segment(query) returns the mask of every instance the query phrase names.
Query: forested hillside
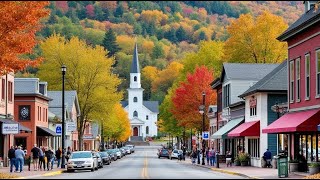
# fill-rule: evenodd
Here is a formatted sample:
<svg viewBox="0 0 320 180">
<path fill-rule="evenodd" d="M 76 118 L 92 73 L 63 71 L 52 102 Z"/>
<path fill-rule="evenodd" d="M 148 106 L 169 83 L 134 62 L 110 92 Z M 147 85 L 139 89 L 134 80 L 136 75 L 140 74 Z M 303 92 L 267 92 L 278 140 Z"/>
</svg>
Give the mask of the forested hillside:
<svg viewBox="0 0 320 180">
<path fill-rule="evenodd" d="M 182 68 L 187 54 L 198 52 L 201 41 L 215 41 L 212 45 L 218 47 L 223 47 L 218 43 L 223 43 L 231 37 L 226 28 L 242 14 L 248 13 L 256 17 L 260 15 L 266 10 L 275 15 L 282 17 L 288 25 L 294 22 L 303 12 L 303 6 L 302 1 L 294 1 L 290 2 L 284 1 L 198 1 L 52 1 L 49 7 L 51 11 L 49 18 L 43 20 L 43 29 L 36 34 L 39 40 L 44 40 L 49 37 L 54 33 L 59 34 L 69 39 L 73 36 L 77 36 L 88 44 L 94 46 L 99 45 L 103 46 L 109 51 L 108 56 L 115 58 L 114 71 L 123 81 L 119 89 L 124 91 L 126 99 L 126 88 L 128 88 L 129 72 L 131 62 L 135 39 L 138 45 L 140 65 L 142 72 L 142 81 L 146 100 L 158 100 L 162 102 L 178 73 Z M 37 69 L 29 69 L 16 76 L 31 76 L 37 73 Z M 34 54 L 30 55 L 32 59 L 41 55 L 40 48 L 37 46 Z"/>
</svg>

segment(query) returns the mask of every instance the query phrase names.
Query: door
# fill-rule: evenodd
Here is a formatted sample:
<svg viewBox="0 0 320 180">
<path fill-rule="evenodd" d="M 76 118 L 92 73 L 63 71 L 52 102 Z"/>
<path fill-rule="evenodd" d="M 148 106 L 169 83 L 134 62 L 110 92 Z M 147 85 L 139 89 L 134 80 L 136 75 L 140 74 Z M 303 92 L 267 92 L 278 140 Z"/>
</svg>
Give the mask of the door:
<svg viewBox="0 0 320 180">
<path fill-rule="evenodd" d="M 133 129 L 133 136 L 138 136 L 138 129 L 139 128 L 135 127 Z"/>
<path fill-rule="evenodd" d="M 22 149 L 25 149 L 27 144 L 27 138 L 25 137 L 21 137 L 23 138 L 15 138 L 15 145 L 18 146 L 22 146 Z"/>
</svg>

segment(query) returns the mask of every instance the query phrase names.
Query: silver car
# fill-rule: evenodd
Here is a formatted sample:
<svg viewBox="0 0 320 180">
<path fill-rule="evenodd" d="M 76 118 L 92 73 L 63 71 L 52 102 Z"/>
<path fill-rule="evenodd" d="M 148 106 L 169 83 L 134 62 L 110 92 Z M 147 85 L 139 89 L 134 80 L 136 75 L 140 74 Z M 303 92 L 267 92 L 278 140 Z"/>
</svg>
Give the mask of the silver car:
<svg viewBox="0 0 320 180">
<path fill-rule="evenodd" d="M 76 170 L 92 170 L 90 171 L 98 170 L 98 156 L 96 156 L 96 153 L 91 151 L 75 151 L 77 152 L 72 152 L 67 164 L 67 172 L 73 172 Z"/>
</svg>

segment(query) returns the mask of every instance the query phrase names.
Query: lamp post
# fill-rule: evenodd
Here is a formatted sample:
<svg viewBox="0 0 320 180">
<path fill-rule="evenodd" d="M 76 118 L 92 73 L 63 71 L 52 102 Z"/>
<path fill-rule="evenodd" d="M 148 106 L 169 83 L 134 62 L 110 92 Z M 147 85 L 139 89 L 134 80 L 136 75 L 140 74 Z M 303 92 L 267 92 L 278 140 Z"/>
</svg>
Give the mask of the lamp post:
<svg viewBox="0 0 320 180">
<path fill-rule="evenodd" d="M 61 68 L 62 72 L 62 157 L 61 168 L 65 169 L 65 127 L 64 129 L 65 125 L 65 107 L 64 109 L 65 101 L 64 103 L 65 99 L 64 97 L 65 95 L 65 86 L 64 88 L 65 80 L 66 66 L 64 65 L 63 64 Z"/>
<path fill-rule="evenodd" d="M 202 105 L 200 105 L 199 110 L 200 114 L 202 114 L 202 133 L 203 133 L 205 129 L 204 130 L 205 126 L 205 112 L 204 114 L 205 108 L 205 92 L 202 93 L 203 101 Z M 204 157 L 205 153 L 205 141 L 202 136 L 202 165 L 205 165 Z"/>
</svg>

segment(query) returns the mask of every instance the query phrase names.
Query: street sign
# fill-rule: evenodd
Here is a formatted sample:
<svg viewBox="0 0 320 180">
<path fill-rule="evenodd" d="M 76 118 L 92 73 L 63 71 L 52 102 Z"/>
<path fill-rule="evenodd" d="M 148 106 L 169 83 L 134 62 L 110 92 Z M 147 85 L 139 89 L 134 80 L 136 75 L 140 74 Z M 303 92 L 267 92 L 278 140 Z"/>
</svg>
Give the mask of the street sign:
<svg viewBox="0 0 320 180">
<path fill-rule="evenodd" d="M 203 133 L 202 131 L 202 139 L 205 140 L 209 140 L 209 132 L 208 131 L 204 131 Z"/>
<path fill-rule="evenodd" d="M 60 136 L 61 134 L 62 136 L 62 124 L 56 124 L 56 129 L 55 127 L 56 131 L 56 135 Z"/>
<path fill-rule="evenodd" d="M 66 128 L 67 132 L 70 132 L 78 130 L 76 129 L 77 127 L 76 128 L 76 123 L 74 122 L 67 122 L 66 124 Z"/>
<path fill-rule="evenodd" d="M 19 132 L 19 126 L 18 122 L 17 124 L 9 124 L 3 123 L 2 126 L 2 134 L 18 134 Z"/>
</svg>

